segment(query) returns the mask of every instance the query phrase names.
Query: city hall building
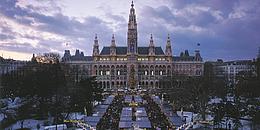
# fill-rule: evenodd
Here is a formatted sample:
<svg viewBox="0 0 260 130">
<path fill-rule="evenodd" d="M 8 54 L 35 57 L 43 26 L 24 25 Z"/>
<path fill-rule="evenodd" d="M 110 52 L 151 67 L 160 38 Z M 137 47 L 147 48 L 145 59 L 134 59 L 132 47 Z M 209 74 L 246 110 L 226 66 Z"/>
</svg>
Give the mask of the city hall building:
<svg viewBox="0 0 260 130">
<path fill-rule="evenodd" d="M 201 56 L 199 50 L 196 50 L 194 56 L 190 56 L 188 51 L 186 50 L 179 55 L 181 56 L 173 56 L 171 43 L 170 36 L 165 40 L 165 51 L 163 51 L 162 47 L 154 44 L 153 36 L 150 37 L 149 45 L 145 46 L 138 46 L 138 34 L 136 16 L 134 6 L 132 2 L 129 16 L 127 38 L 127 42 L 126 46 L 117 46 L 116 41 L 114 35 L 112 36 L 111 45 L 109 46 L 104 46 L 100 51 L 98 38 L 96 34 L 94 40 L 93 51 L 92 56 L 84 56 L 83 52 L 76 50 L 75 55 L 71 55 L 69 50 L 65 50 L 64 56 L 62 58 L 62 63 L 66 64 L 71 68 L 69 74 L 73 79 L 76 82 L 85 77 L 92 76 L 96 76 L 97 80 L 101 85 L 105 89 L 133 88 L 138 87 L 147 89 L 160 87 L 159 84 L 159 80 L 166 76 L 173 76 L 178 74 L 192 76 L 201 76 L 203 73 L 203 61 Z"/>
</svg>

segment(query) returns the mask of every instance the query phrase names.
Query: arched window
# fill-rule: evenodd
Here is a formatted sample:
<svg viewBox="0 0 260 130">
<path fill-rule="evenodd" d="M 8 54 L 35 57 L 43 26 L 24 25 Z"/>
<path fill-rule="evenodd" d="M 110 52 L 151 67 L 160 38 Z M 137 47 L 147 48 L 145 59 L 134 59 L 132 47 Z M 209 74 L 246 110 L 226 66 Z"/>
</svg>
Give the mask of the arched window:
<svg viewBox="0 0 260 130">
<path fill-rule="evenodd" d="M 134 50 L 134 45 L 133 42 L 130 46 L 130 52 L 132 52 L 133 54 Z"/>
</svg>

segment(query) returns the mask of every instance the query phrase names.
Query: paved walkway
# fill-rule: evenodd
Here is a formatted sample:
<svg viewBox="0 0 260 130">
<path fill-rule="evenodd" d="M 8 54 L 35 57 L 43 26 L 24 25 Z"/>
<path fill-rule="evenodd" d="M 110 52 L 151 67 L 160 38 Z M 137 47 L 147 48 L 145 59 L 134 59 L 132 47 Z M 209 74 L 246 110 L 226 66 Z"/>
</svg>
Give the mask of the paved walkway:
<svg viewBox="0 0 260 130">
<path fill-rule="evenodd" d="M 94 110 L 93 116 L 85 117 L 84 119 L 85 123 L 90 125 L 92 127 L 99 129 L 128 129 L 132 128 L 151 129 L 172 129 L 176 128 L 184 123 L 179 116 L 175 113 L 170 108 L 169 104 L 163 105 L 159 97 L 142 94 L 127 95 L 121 94 L 122 95 L 110 95 L 102 104 L 97 106 Z"/>
</svg>

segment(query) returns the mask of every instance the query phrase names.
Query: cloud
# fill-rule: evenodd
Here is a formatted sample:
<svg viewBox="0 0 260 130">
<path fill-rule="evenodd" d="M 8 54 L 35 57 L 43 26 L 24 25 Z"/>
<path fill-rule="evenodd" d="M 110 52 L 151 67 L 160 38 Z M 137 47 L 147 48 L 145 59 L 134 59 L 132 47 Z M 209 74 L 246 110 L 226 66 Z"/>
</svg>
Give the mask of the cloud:
<svg viewBox="0 0 260 130">
<path fill-rule="evenodd" d="M 180 1 L 174 0 L 170 2 L 169 6 L 163 6 L 154 8 L 150 6 L 145 8 L 142 12 L 142 16 L 145 17 L 141 22 L 146 23 L 152 23 L 143 28 L 149 28 L 158 34 L 159 39 L 165 39 L 165 36 L 159 35 L 167 32 L 171 32 L 174 40 L 174 51 L 177 56 L 182 49 L 195 49 L 197 41 L 201 43 L 201 48 L 203 55 L 207 59 L 212 59 L 223 58 L 227 60 L 230 59 L 241 59 L 254 58 L 257 52 L 256 48 L 260 45 L 259 40 L 260 29 L 259 31 L 260 24 L 256 21 L 260 21 L 259 11 L 260 3 L 256 0 L 251 1 L 233 0 L 228 1 L 216 0 L 206 2 L 198 0 L 196 1 L 188 1 L 184 0 Z M 162 43 L 163 46 L 163 41 L 159 41 Z"/>
<path fill-rule="evenodd" d="M 29 43 L 25 43 L 21 44 L 17 43 L 1 43 L 0 46 L 0 48 L 8 51 L 20 52 L 27 53 L 31 53 L 31 50 L 35 50 L 36 48 L 34 47 Z M 37 50 L 40 52 L 44 52 L 49 51 L 49 49 L 39 48 L 37 47 Z"/>
<path fill-rule="evenodd" d="M 260 27 L 260 1 L 256 0 L 245 1 L 243 0 L 213 0 L 209 1 L 199 0 L 167 0 L 159 3 L 150 0 L 146 1 L 136 1 L 135 6 L 137 14 L 138 30 L 138 41 L 140 46 L 149 46 L 150 33 L 154 34 L 155 44 L 164 48 L 166 44 L 167 33 L 171 34 L 174 54 L 179 56 L 179 52 L 185 49 L 193 50 L 197 48 L 196 43 L 201 43 L 201 52 L 205 59 L 215 59 L 220 58 L 229 59 L 254 58 L 257 52 L 256 48 L 260 45 L 259 41 Z M 48 0 L 44 1 L 38 0 L 0 0 L 0 47 L 7 51 L 30 53 L 43 53 L 47 51 L 53 51 L 61 53 L 66 49 L 74 50 L 78 48 L 86 54 L 91 55 L 94 37 L 97 32 L 99 40 L 100 47 L 110 45 L 112 33 L 116 35 L 116 44 L 119 46 L 125 46 L 127 33 L 127 18 L 129 11 L 125 13 L 125 5 L 130 9 L 130 3 L 125 1 L 120 1 L 118 5 L 101 2 L 88 2 L 85 8 L 91 7 L 91 11 L 83 15 L 77 15 L 73 16 L 77 10 L 73 9 L 74 13 L 70 14 L 65 10 L 71 5 L 65 2 Z M 100 10 L 97 14 L 93 9 Z M 114 0 L 110 3 L 118 3 Z M 64 45 L 68 42 L 68 46 Z M 79 10 L 84 11 L 84 9 Z"/>
<path fill-rule="evenodd" d="M 78 48 L 82 48 L 82 50 L 86 48 L 92 48 L 92 40 L 95 33 L 99 33 L 101 36 L 110 33 L 112 34 L 112 29 L 107 26 L 107 23 L 102 20 L 98 18 L 93 16 L 85 17 L 82 23 L 75 18 L 71 18 L 60 13 L 53 14 L 52 16 L 46 15 L 32 10 L 37 9 L 29 5 L 21 7 L 17 5 L 17 1 L 1 1 L 1 8 L 0 6 L 2 17 L 1 15 L 2 20 L 0 20 L 2 30 L 7 28 L 9 32 L 2 34 L 3 30 L 1 33 L 1 37 L 6 38 L 0 40 L 0 43 L 3 48 L 10 51 L 28 52 L 35 53 L 37 52 L 44 53 L 44 51 L 58 51 L 63 52 L 65 42 L 70 42 L 73 49 Z M 14 36 L 9 38 L 6 34 L 11 34 Z M 3 44 L 7 42 L 9 44 Z M 37 49 L 42 48 L 44 49 Z M 28 48 L 25 47 L 28 46 Z"/>
</svg>

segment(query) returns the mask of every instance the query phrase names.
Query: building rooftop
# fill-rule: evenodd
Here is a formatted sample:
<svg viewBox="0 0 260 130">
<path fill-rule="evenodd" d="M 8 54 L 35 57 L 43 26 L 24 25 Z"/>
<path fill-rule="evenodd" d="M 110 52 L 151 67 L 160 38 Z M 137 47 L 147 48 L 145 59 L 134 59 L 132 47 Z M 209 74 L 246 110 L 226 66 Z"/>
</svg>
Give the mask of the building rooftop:
<svg viewBox="0 0 260 130">
<path fill-rule="evenodd" d="M 195 56 L 173 56 L 173 61 L 194 61 L 195 60 Z"/>
<path fill-rule="evenodd" d="M 127 53 L 127 47 L 116 47 L 116 55 L 126 55 Z M 138 47 L 138 54 L 143 55 L 148 55 L 149 53 L 149 47 Z M 110 47 L 103 47 L 102 51 L 101 51 L 100 55 L 110 55 Z M 164 53 L 161 47 L 155 47 L 155 55 L 164 55 Z"/>
<path fill-rule="evenodd" d="M 92 61 L 93 59 L 93 57 L 91 56 L 71 56 L 71 61 Z"/>
</svg>

